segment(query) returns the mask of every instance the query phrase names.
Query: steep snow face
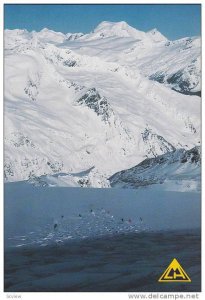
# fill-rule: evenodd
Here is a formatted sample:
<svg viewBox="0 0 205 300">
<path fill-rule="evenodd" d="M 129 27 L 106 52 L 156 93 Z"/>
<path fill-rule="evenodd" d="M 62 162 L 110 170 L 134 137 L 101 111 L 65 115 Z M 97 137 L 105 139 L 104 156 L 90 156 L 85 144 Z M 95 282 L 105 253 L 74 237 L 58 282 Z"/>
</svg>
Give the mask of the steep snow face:
<svg viewBox="0 0 205 300">
<path fill-rule="evenodd" d="M 168 86 L 149 79 L 146 74 L 146 66 L 139 65 L 140 61 L 145 63 L 148 58 L 153 58 L 154 53 L 168 48 L 163 41 L 157 42 L 147 38 L 138 42 L 132 37 L 115 36 L 111 32 L 109 37 L 102 37 L 93 39 L 83 36 L 73 39 L 66 35 L 61 35 L 45 30 L 40 35 L 19 30 L 5 30 L 5 177 L 7 181 L 28 180 L 38 177 L 52 185 L 58 181 L 62 185 L 105 187 L 109 186 L 108 177 L 115 173 L 133 166 L 139 163 L 147 157 L 155 157 L 179 148 L 188 149 L 200 144 L 200 97 L 184 95 L 171 90 Z M 101 28 L 115 27 L 119 29 L 118 25 L 110 24 L 101 24 L 93 35 L 97 34 Z M 55 174 L 56 177 L 44 180 L 43 176 Z M 122 23 L 120 27 L 123 32 L 127 28 L 127 24 Z M 136 55 L 136 45 L 140 45 L 138 51 L 140 59 Z M 180 51 L 182 62 L 186 51 Z M 180 47 L 180 41 L 170 47 Z M 169 56 L 175 64 L 174 56 Z M 87 172 L 85 176 L 80 172 Z"/>
<path fill-rule="evenodd" d="M 146 186 L 163 184 L 163 188 L 162 186 L 161 189 L 174 191 L 200 191 L 201 157 L 199 146 L 192 149 L 185 151 L 184 149 L 180 149 L 175 151 L 164 154 L 155 158 L 150 158 L 143 161 L 136 166 L 130 169 L 119 172 L 110 177 L 109 180 L 112 187 L 129 188 L 137 188 Z"/>
</svg>

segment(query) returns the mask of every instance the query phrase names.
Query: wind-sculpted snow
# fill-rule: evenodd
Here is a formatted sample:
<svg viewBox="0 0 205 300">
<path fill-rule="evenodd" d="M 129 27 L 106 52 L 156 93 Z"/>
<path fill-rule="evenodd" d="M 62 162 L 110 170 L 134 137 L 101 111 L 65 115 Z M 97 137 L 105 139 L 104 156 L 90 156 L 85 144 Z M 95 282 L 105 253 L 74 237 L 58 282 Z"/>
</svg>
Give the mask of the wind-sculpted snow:
<svg viewBox="0 0 205 300">
<path fill-rule="evenodd" d="M 131 27 L 124 22 L 115 23 L 103 21 L 91 34 L 64 34 L 45 29 L 39 32 L 29 32 L 25 30 L 5 30 L 5 161 L 5 181 L 30 180 L 47 177 L 46 182 L 54 184 L 89 187 L 109 187 L 108 178 L 115 173 L 135 166 L 147 157 L 151 158 L 181 148 L 188 150 L 200 144 L 200 97 L 184 95 L 175 91 L 197 94 L 200 89 L 200 43 L 198 38 L 187 38 L 176 41 L 169 41 L 155 29 L 145 33 Z M 71 175 L 94 167 L 86 178 Z M 59 173 L 69 174 L 64 176 L 58 176 Z"/>
</svg>

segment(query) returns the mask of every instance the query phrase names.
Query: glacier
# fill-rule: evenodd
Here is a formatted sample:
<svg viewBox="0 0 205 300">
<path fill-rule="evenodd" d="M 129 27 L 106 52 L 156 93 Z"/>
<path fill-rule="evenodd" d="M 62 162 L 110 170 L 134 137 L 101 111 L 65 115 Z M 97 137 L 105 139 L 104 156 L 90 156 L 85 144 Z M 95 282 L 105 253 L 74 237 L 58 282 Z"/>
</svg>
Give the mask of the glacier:
<svg viewBox="0 0 205 300">
<path fill-rule="evenodd" d="M 153 158 L 180 149 L 188 150 L 200 146 L 200 115 L 201 111 L 200 86 L 201 75 L 200 66 L 200 37 L 184 38 L 171 42 L 156 29 L 144 33 L 130 26 L 125 22 L 112 22 L 104 21 L 98 25 L 93 32 L 86 34 L 80 33 L 66 34 L 50 30 L 46 28 L 39 32 L 23 30 L 5 30 L 4 36 L 5 76 L 5 97 L 4 101 L 5 123 L 5 149 L 4 170 L 6 182 L 19 181 L 40 182 L 44 177 L 44 183 L 67 186 L 88 187 L 110 187 L 109 177 L 116 173 L 133 167 L 147 158 Z M 72 175 L 87 171 L 86 176 Z"/>
</svg>

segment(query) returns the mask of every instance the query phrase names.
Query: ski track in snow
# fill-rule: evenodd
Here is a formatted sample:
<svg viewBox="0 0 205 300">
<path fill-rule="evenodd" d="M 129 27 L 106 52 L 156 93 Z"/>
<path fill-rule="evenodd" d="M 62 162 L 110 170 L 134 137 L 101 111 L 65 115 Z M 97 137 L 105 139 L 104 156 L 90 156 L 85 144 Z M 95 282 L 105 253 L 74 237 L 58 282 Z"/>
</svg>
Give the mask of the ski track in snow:
<svg viewBox="0 0 205 300">
<path fill-rule="evenodd" d="M 74 240 L 91 239 L 108 235 L 111 236 L 130 233 L 150 232 L 174 230 L 193 229 L 200 227 L 200 193 L 194 192 L 169 192 L 151 187 L 136 190 L 130 189 L 89 189 L 58 187 L 36 187 L 25 182 L 5 183 L 5 247 L 44 246 L 55 244 L 60 244 Z"/>
<path fill-rule="evenodd" d="M 89 238 L 94 238 L 102 236 L 130 233 L 146 231 L 149 229 L 143 221 L 141 217 L 134 219 L 126 219 L 122 218 L 120 219 L 115 217 L 108 211 L 104 209 L 92 211 L 82 213 L 77 216 L 73 216 L 67 217 L 62 216 L 50 223 L 44 225 L 36 231 L 32 231 L 25 235 L 16 236 L 8 237 L 10 247 L 38 246 L 47 246 L 53 244 L 61 244 L 70 240 L 76 240 Z"/>
</svg>

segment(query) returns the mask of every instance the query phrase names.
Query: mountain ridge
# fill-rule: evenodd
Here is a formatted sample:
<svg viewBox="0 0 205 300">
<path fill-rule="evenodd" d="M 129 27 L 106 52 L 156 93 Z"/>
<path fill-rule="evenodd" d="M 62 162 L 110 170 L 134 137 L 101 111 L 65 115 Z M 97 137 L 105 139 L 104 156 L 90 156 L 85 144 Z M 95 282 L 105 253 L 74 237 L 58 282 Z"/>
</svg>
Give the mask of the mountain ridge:
<svg viewBox="0 0 205 300">
<path fill-rule="evenodd" d="M 95 166 L 91 171 L 90 186 L 97 187 L 107 186 L 107 178 L 117 172 L 131 167 L 148 157 L 154 157 L 181 148 L 188 150 L 200 144 L 200 97 L 178 93 L 186 86 L 185 92 L 191 90 L 197 93 L 200 83 L 200 55 L 200 45 L 197 39 L 185 39 L 173 42 L 165 41 L 157 42 L 152 39 L 137 40 L 129 37 L 110 36 L 106 37 L 96 38 L 102 26 L 95 33 L 90 33 L 89 37 L 82 34 L 73 36 L 44 31 L 46 37 L 38 37 L 37 33 L 30 34 L 26 31 L 5 31 L 5 177 L 7 181 L 26 180 L 30 178 L 61 173 L 71 174 L 87 170 Z M 170 84 L 168 79 L 180 70 L 181 73 Z M 153 66 L 160 75 L 152 77 Z M 127 29 L 127 23 L 121 23 L 122 31 Z M 117 25 L 104 23 L 103 30 L 108 27 Z M 150 35 L 158 35 L 155 29 Z M 182 82 L 186 83 L 182 88 Z M 89 38 L 94 34 L 93 39 Z M 164 63 L 159 62 L 163 59 Z"/>
</svg>

